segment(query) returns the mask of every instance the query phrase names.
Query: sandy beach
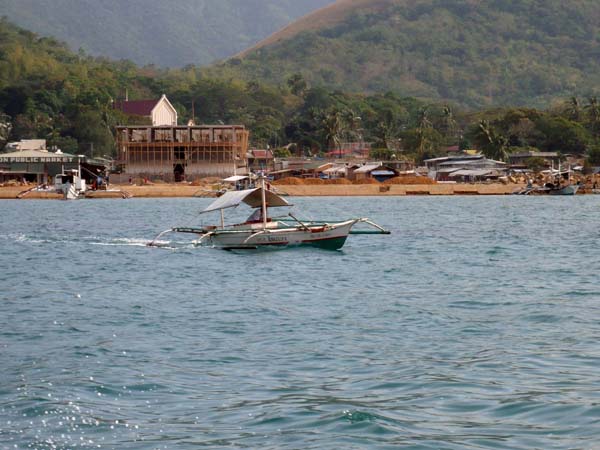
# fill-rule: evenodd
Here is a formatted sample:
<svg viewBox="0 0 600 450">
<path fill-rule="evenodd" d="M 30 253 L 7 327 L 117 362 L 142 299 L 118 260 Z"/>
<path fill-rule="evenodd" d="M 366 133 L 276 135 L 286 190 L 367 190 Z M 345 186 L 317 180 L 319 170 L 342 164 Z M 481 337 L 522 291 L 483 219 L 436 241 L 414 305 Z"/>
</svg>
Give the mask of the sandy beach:
<svg viewBox="0 0 600 450">
<path fill-rule="evenodd" d="M 280 185 L 276 186 L 277 191 L 291 196 L 394 196 L 417 195 L 508 195 L 523 187 L 523 185 L 493 183 L 495 184 L 442 184 L 420 185 L 382 185 L 376 184 L 354 185 Z M 94 199 L 107 198 L 121 198 L 124 192 L 130 194 L 134 198 L 197 197 L 210 197 L 215 195 L 209 192 L 209 187 L 177 183 L 178 184 L 128 185 L 111 185 L 110 191 L 88 191 L 86 198 Z M 0 188 L 0 199 L 16 199 L 18 195 L 32 186 L 7 186 Z M 54 192 L 42 192 L 32 191 L 21 199 L 62 199 L 62 195 Z"/>
</svg>

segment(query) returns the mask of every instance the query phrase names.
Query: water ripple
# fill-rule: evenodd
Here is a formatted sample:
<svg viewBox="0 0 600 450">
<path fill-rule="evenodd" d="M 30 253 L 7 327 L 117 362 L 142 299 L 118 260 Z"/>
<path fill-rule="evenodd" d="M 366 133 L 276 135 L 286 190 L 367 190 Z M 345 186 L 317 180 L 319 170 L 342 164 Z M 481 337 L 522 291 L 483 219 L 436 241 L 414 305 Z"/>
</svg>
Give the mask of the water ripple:
<svg viewBox="0 0 600 450">
<path fill-rule="evenodd" d="M 0 242 L 0 448 L 212 448 L 317 449 L 358 448 L 465 449 L 594 448 L 600 440 L 600 393 L 597 388 L 600 293 L 597 286 L 600 211 L 593 196 L 566 199 L 501 197 L 309 199 L 297 198 L 294 203 L 320 217 L 371 216 L 394 233 L 390 237 L 352 236 L 342 252 L 306 250 L 233 253 L 189 246 L 182 239 L 169 242 L 170 250 L 145 247 L 158 230 L 189 223 L 172 223 L 199 210 L 210 200 L 191 199 L 79 202 L 1 201 Z M 549 209 L 568 209 L 570 213 L 547 215 Z"/>
</svg>

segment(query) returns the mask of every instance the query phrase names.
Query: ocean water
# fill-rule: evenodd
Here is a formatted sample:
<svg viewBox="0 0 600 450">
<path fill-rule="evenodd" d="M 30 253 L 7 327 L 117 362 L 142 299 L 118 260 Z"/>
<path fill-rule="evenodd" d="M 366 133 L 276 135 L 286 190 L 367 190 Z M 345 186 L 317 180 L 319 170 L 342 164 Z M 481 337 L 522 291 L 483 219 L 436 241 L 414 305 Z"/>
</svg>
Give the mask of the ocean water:
<svg viewBox="0 0 600 450">
<path fill-rule="evenodd" d="M 600 197 L 504 197 L 293 198 L 300 215 L 314 219 L 368 216 L 393 231 L 391 236 L 351 236 L 342 251 L 299 249 L 237 253 L 189 246 L 182 235 L 161 249 L 144 246 L 157 233 L 174 225 L 199 224 L 197 213 L 209 199 L 158 199 L 0 202 L 0 449 L 18 448 L 59 449 L 84 448 L 178 449 L 217 448 L 306 449 L 588 449 L 600 447 L 600 228 Z"/>
</svg>

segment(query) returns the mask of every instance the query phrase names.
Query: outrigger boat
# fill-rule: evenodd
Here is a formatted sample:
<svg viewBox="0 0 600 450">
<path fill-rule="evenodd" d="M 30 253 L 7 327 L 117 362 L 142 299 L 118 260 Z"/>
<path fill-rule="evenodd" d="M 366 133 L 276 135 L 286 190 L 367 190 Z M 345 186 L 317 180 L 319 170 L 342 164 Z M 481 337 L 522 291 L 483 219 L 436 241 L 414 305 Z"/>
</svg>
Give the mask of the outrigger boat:
<svg viewBox="0 0 600 450">
<path fill-rule="evenodd" d="M 180 227 L 172 228 L 161 233 L 148 245 L 157 247 L 161 237 L 170 232 L 195 234 L 199 237 L 192 243 L 196 245 L 212 246 L 229 250 L 244 249 L 254 249 L 268 247 L 311 246 L 326 249 L 336 250 L 342 248 L 349 234 L 389 234 L 391 233 L 367 218 L 350 219 L 342 221 L 302 221 L 290 213 L 283 217 L 271 218 L 268 214 L 269 208 L 293 206 L 283 198 L 265 187 L 265 180 L 263 176 L 259 180 L 260 187 L 238 191 L 228 191 L 201 212 L 201 214 L 218 211 L 222 214 L 220 226 L 213 225 L 196 228 L 190 227 Z M 251 216 L 243 223 L 225 226 L 224 209 L 238 207 L 242 202 L 255 209 Z M 367 224 L 372 229 L 352 230 L 356 224 Z"/>
</svg>

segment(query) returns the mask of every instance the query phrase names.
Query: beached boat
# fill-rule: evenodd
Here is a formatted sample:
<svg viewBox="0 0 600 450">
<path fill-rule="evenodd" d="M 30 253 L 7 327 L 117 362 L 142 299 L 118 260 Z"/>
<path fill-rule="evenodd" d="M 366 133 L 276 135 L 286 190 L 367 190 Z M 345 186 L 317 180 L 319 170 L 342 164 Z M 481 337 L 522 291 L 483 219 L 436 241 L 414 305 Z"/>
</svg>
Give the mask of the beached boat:
<svg viewBox="0 0 600 450">
<path fill-rule="evenodd" d="M 545 186 L 548 190 L 548 194 L 553 195 L 575 195 L 578 191 L 580 186 L 577 184 L 570 184 L 562 186 L 560 184 L 555 186 L 555 185 L 550 184 Z"/>
<path fill-rule="evenodd" d="M 574 184 L 571 180 L 571 170 L 570 168 L 566 171 L 561 172 L 560 163 L 558 170 L 551 169 L 550 172 L 554 177 L 554 181 L 546 183 L 542 186 L 534 186 L 530 183 L 524 188 L 513 193 L 519 195 L 534 195 L 538 194 L 559 195 L 575 195 L 578 191 L 580 187 L 580 183 Z"/>
<path fill-rule="evenodd" d="M 578 191 L 581 186 L 577 184 L 561 185 L 556 185 L 552 183 L 547 183 L 542 187 L 538 187 L 528 186 L 513 193 L 519 195 L 538 195 L 542 194 L 553 195 L 575 195 Z"/>
<path fill-rule="evenodd" d="M 86 182 L 81 176 L 81 168 L 77 169 L 72 169 L 61 174 L 56 175 L 55 180 L 55 190 L 63 194 L 65 200 L 72 200 L 80 198 L 84 196 L 87 189 Z"/>
<path fill-rule="evenodd" d="M 259 187 L 237 191 L 228 191 L 201 212 L 203 214 L 213 212 L 221 212 L 221 225 L 213 225 L 196 228 L 190 227 L 175 227 L 161 233 L 148 245 L 157 247 L 161 237 L 170 232 L 197 234 L 194 244 L 211 246 L 227 249 L 254 249 L 268 247 L 310 246 L 334 250 L 341 249 L 349 234 L 389 234 L 391 233 L 367 218 L 358 218 L 339 221 L 303 221 L 290 214 L 280 217 L 269 217 L 269 208 L 291 206 L 284 198 L 266 188 L 264 177 L 259 177 Z M 225 225 L 224 210 L 236 207 L 243 203 L 255 210 L 245 222 L 231 225 Z M 366 224 L 369 229 L 352 229 L 357 224 Z"/>
</svg>

